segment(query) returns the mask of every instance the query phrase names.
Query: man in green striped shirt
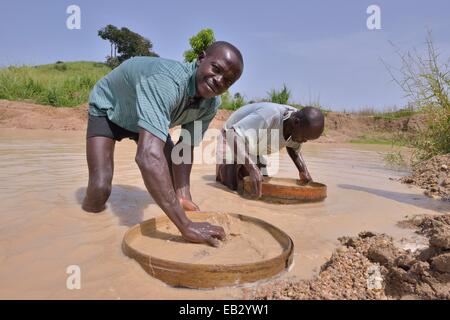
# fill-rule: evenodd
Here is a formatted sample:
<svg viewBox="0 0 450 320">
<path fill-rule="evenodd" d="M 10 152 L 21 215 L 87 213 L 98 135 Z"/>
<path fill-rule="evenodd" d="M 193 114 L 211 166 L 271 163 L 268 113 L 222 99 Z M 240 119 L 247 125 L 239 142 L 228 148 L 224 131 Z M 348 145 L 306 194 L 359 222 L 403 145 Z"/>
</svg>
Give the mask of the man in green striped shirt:
<svg viewBox="0 0 450 320">
<path fill-rule="evenodd" d="M 155 201 L 178 228 L 185 239 L 192 242 L 203 242 L 216 246 L 224 236 L 223 228 L 206 223 L 196 223 L 189 220 L 183 210 L 199 210 L 192 201 L 189 182 L 193 156 L 193 147 L 199 144 L 210 122 L 214 117 L 220 104 L 220 96 L 241 76 L 243 69 L 243 59 L 238 49 L 229 43 L 221 41 L 213 43 L 194 63 L 183 63 L 166 59 L 151 57 L 136 57 L 128 60 L 97 82 L 91 93 L 89 100 L 89 119 L 87 131 L 87 159 L 89 171 L 89 180 L 85 198 L 82 206 L 84 210 L 91 212 L 99 212 L 103 210 L 111 192 L 111 186 L 113 174 L 113 157 L 115 142 L 125 138 L 133 139 L 138 143 L 136 159 L 147 189 Z M 182 150 L 190 150 L 190 155 L 179 164 L 172 163 L 171 155 L 174 145 L 169 134 L 169 128 L 179 125 L 185 130 L 178 142 Z"/>
</svg>

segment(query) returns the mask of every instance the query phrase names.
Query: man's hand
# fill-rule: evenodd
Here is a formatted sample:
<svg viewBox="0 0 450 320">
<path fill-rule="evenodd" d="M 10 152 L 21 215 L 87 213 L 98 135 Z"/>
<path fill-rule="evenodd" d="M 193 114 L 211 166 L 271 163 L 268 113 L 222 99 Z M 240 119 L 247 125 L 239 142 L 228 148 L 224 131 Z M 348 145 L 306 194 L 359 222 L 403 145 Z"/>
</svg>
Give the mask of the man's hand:
<svg viewBox="0 0 450 320">
<path fill-rule="evenodd" d="M 312 178 L 307 170 L 303 170 L 305 171 L 299 171 L 299 175 L 300 183 L 305 184 L 306 184 L 312 181 Z"/>
<path fill-rule="evenodd" d="M 287 147 L 286 147 L 288 154 L 294 163 L 298 170 L 299 174 L 299 179 L 301 184 L 306 184 L 312 181 L 312 179 L 310 175 L 305 162 L 300 152 L 298 152 L 291 148 Z"/>
<path fill-rule="evenodd" d="M 181 205 L 185 211 L 200 211 L 200 209 L 192 200 L 184 198 L 178 198 L 179 201 Z"/>
<path fill-rule="evenodd" d="M 209 223 L 205 222 L 193 222 L 191 221 L 186 227 L 180 230 L 184 239 L 191 242 L 198 243 L 206 243 L 212 246 L 216 247 L 220 246 L 220 240 L 225 240 L 225 232 L 223 228 L 219 226 L 214 226 Z"/>
<path fill-rule="evenodd" d="M 257 166 L 255 165 L 249 165 L 248 168 L 250 179 L 252 183 L 253 189 L 253 196 L 259 199 L 262 195 L 262 188 L 263 176 L 261 172 Z"/>
</svg>

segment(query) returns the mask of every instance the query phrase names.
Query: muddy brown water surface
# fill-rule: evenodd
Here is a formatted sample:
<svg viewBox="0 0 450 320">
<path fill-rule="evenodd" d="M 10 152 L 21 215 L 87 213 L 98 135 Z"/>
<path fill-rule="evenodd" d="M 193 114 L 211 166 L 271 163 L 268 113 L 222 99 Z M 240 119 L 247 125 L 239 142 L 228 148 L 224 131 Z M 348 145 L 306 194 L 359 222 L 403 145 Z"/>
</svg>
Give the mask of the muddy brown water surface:
<svg viewBox="0 0 450 320">
<path fill-rule="evenodd" d="M 122 253 L 121 244 L 125 230 L 144 220 L 164 214 L 148 194 L 134 160 L 136 144 L 128 140 L 117 144 L 115 154 L 115 173 L 112 193 L 107 210 L 100 214 L 87 214 L 79 208 L 88 178 L 85 157 L 85 133 L 81 132 L 0 129 L 0 298 L 51 299 L 221 299 L 242 297 L 242 289 L 238 287 L 209 290 L 199 290 L 172 288 L 151 277 L 134 261 Z M 292 237 L 295 247 L 294 264 L 289 272 L 282 273 L 278 278 L 295 277 L 302 280 L 312 278 L 338 245 L 338 237 L 355 235 L 364 230 L 387 233 L 393 237 L 400 246 L 413 249 L 422 245 L 424 240 L 409 229 L 398 228 L 397 223 L 408 215 L 446 213 L 450 212 L 450 204 L 425 197 L 421 189 L 388 179 L 404 176 L 408 172 L 388 169 L 383 160 L 383 153 L 391 151 L 390 147 L 341 144 L 319 144 L 309 143 L 304 146 L 303 153 L 313 179 L 328 186 L 328 197 L 324 202 L 289 205 L 279 205 L 244 199 L 215 183 L 215 165 L 194 165 L 191 180 L 193 198 L 202 210 L 240 213 L 262 219 L 278 227 Z M 81 290 L 67 290 L 67 268 L 70 264 L 81 267 Z M 296 170 L 286 154 L 282 152 L 279 177 L 293 178 L 297 176 Z"/>
</svg>

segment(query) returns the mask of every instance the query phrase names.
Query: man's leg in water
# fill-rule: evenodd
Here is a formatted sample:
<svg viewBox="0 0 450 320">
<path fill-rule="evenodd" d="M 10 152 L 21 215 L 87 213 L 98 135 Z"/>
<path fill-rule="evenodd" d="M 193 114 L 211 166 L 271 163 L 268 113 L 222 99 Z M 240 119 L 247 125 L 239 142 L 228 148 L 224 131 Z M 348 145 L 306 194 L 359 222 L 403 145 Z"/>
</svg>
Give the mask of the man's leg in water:
<svg viewBox="0 0 450 320">
<path fill-rule="evenodd" d="M 85 198 L 81 207 L 86 211 L 91 212 L 99 212 L 105 210 L 105 204 L 109 197 L 111 192 L 114 164 L 113 158 L 114 154 L 115 141 L 111 138 L 96 136 L 87 139 L 86 153 L 89 172 L 89 180 Z"/>
</svg>

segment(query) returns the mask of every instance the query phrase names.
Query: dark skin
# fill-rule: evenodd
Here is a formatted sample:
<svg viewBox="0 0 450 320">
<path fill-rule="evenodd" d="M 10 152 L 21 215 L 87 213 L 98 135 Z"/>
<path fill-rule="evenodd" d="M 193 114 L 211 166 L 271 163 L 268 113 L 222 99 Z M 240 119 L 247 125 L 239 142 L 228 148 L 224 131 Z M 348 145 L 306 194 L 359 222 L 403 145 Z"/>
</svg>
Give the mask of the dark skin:
<svg viewBox="0 0 450 320">
<path fill-rule="evenodd" d="M 307 127 L 299 126 L 299 120 L 296 116 L 292 116 L 285 120 L 283 124 L 283 130 L 284 138 L 288 139 L 290 136 L 292 140 L 299 143 L 304 143 L 308 141 L 318 139 L 321 135 L 324 129 L 323 124 L 319 123 L 314 123 Z M 302 183 L 307 183 L 312 181 L 312 179 L 305 162 L 300 152 L 296 152 L 293 148 L 286 147 L 288 154 L 298 170 L 299 174 L 299 178 Z"/>
<path fill-rule="evenodd" d="M 227 142 L 229 146 L 233 145 L 235 150 L 235 154 L 242 158 L 238 159 L 243 162 L 245 168 L 249 175 L 252 182 L 253 188 L 253 196 L 257 198 L 262 197 L 262 188 L 263 176 L 260 170 L 257 165 L 250 156 L 246 149 L 246 141 L 236 133 L 234 129 L 230 129 L 229 133 L 227 133 Z"/>
<path fill-rule="evenodd" d="M 301 126 L 298 117 L 292 116 L 283 122 L 283 131 L 284 139 L 287 140 L 290 136 L 293 141 L 300 143 L 304 143 L 311 140 L 314 140 L 320 137 L 324 128 L 322 123 L 314 123 L 307 127 Z M 302 155 L 292 148 L 286 147 L 287 152 L 289 156 L 294 163 L 299 173 L 299 179 L 301 183 L 306 184 L 312 181 L 312 179 Z M 253 189 L 253 197 L 259 198 L 262 194 L 262 185 L 263 177 L 259 169 L 256 164 L 252 163 L 245 166 L 250 176 L 250 180 L 252 181 Z M 248 154 L 245 159 L 248 160 Z"/>
<path fill-rule="evenodd" d="M 135 158 L 147 189 L 156 203 L 158 204 L 180 231 L 185 240 L 196 243 L 206 243 L 212 246 L 218 246 L 225 237 L 225 233 L 222 227 L 212 225 L 205 222 L 200 223 L 189 220 L 184 210 L 199 210 L 198 206 L 193 202 L 190 192 L 190 175 L 192 167 L 192 161 L 183 162 L 176 165 L 172 163 L 170 156 L 174 143 L 163 141 L 148 131 L 140 129 L 137 151 Z M 241 76 L 243 69 L 242 61 L 232 49 L 226 46 L 219 46 L 199 56 L 196 77 L 196 97 L 206 99 L 217 96 L 225 92 Z M 93 137 L 87 139 L 87 156 L 89 171 L 89 181 L 85 199 L 82 206 L 84 210 L 91 212 L 99 212 L 105 209 L 105 204 L 110 194 L 113 171 L 113 157 L 115 141 L 104 137 Z M 190 161 L 193 159 L 193 147 L 189 146 L 191 153 Z"/>
</svg>

